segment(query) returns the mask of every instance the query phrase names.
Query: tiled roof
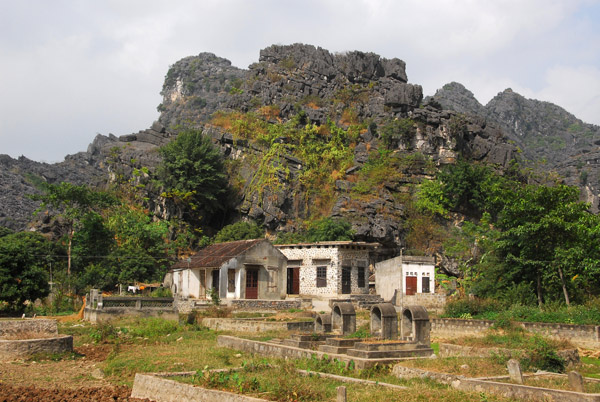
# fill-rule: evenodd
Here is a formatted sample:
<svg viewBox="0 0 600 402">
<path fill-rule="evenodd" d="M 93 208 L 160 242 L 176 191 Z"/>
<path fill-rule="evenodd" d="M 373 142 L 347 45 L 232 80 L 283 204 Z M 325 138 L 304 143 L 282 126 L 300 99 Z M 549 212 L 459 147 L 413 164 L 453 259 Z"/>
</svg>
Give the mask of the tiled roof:
<svg viewBox="0 0 600 402">
<path fill-rule="evenodd" d="M 281 248 L 299 248 L 322 247 L 354 247 L 377 248 L 381 244 L 377 243 L 359 242 L 349 241 L 327 241 L 323 242 L 305 243 L 283 244 L 278 244 L 274 247 Z"/>
<path fill-rule="evenodd" d="M 246 240 L 212 244 L 199 251 L 191 257 L 190 262 L 186 259 L 180 261 L 173 265 L 170 269 L 193 268 L 217 268 L 229 260 L 238 256 L 253 247 L 259 243 L 268 240 L 262 239 L 256 239 L 252 240 Z"/>
</svg>

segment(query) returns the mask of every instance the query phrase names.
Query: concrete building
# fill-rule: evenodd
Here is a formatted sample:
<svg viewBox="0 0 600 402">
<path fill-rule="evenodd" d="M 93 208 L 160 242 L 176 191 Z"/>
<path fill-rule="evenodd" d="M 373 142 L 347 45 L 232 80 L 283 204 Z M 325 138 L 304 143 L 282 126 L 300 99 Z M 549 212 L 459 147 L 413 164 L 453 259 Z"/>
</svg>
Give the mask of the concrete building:
<svg viewBox="0 0 600 402">
<path fill-rule="evenodd" d="M 389 300 L 393 297 L 397 290 L 405 295 L 426 294 L 431 294 L 435 293 L 435 257 L 406 256 L 400 256 L 391 259 L 379 262 L 375 264 L 375 283 L 376 293 L 380 295 L 384 300 Z"/>
<path fill-rule="evenodd" d="M 399 256 L 394 258 L 376 263 L 375 266 L 375 290 L 384 300 L 392 302 L 394 305 L 399 306 L 419 305 L 424 306 L 429 310 L 438 312 L 442 310 L 445 304 L 445 294 L 436 293 L 435 282 L 435 257 L 409 256 Z"/>
<path fill-rule="evenodd" d="M 171 276 L 170 285 L 174 296 L 185 298 L 204 299 L 209 298 L 208 289 L 216 289 L 221 299 L 225 300 L 238 299 L 263 299 L 278 300 L 286 297 L 286 275 L 287 260 L 284 254 L 265 239 L 257 239 L 214 244 L 199 251 L 191 257 L 180 261 L 172 266 L 167 276 Z"/>
<path fill-rule="evenodd" d="M 343 241 L 277 245 L 276 246 L 288 259 L 286 279 L 287 279 L 286 294 L 296 294 L 320 296 L 325 298 L 354 294 L 369 294 L 369 266 L 372 262 L 371 253 L 380 244 L 374 243 Z"/>
</svg>

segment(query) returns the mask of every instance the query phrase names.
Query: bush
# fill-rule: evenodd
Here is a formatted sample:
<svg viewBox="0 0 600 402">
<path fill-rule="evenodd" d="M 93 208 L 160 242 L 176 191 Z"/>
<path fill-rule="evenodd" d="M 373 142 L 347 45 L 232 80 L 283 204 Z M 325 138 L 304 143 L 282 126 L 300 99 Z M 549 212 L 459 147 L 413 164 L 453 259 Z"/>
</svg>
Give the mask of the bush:
<svg viewBox="0 0 600 402">
<path fill-rule="evenodd" d="M 489 299 L 471 298 L 460 298 L 448 302 L 445 306 L 443 316 L 450 318 L 460 318 L 461 316 L 465 316 L 469 314 L 473 316 L 479 315 L 485 313 L 501 311 L 502 307 L 497 301 Z"/>
</svg>

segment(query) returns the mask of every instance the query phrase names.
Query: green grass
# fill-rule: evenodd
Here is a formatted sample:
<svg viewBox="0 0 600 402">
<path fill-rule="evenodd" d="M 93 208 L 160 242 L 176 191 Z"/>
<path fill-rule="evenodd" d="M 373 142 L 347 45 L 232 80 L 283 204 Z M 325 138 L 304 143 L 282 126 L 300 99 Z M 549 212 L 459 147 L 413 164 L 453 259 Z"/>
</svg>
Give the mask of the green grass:
<svg viewBox="0 0 600 402">
<path fill-rule="evenodd" d="M 588 377 L 600 379 L 600 359 L 596 358 L 588 357 L 581 357 L 582 364 L 578 371 L 585 377 Z"/>
<path fill-rule="evenodd" d="M 335 401 L 337 387 L 343 385 L 347 387 L 349 400 L 356 401 L 482 401 L 480 394 L 461 392 L 431 380 L 403 380 L 391 375 L 391 366 L 378 366 L 364 370 L 357 370 L 335 360 L 330 362 L 322 359 L 280 360 L 219 347 L 216 343 L 217 332 L 193 325 L 183 325 L 158 319 L 129 319 L 96 325 L 76 323 L 61 324 L 60 331 L 74 335 L 76 345 L 87 343 L 97 343 L 112 346 L 112 351 L 106 360 L 98 365 L 111 384 L 132 386 L 135 372 L 174 372 L 189 371 L 202 373 L 197 383 L 207 381 L 219 389 L 238 390 L 242 384 L 242 391 L 264 398 L 285 401 Z M 366 379 L 407 386 L 407 393 L 375 386 L 345 383 L 314 376 L 304 377 L 295 372 L 298 368 Z M 204 373 L 215 368 L 238 368 L 243 366 L 248 368 L 243 378 L 232 372 L 227 376 L 204 379 Z M 261 338 L 272 337 L 287 337 L 290 333 L 274 332 L 248 335 Z M 488 401 L 506 401 L 506 399 L 489 396 Z M 54 360 L 45 362 L 51 371 Z"/>
</svg>

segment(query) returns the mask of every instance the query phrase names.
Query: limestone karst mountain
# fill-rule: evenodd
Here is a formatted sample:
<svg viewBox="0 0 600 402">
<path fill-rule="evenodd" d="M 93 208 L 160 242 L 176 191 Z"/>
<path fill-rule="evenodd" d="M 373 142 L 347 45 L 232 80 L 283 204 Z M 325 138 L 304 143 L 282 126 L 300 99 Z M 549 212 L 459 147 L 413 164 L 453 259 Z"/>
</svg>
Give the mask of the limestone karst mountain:
<svg viewBox="0 0 600 402">
<path fill-rule="evenodd" d="M 380 242 L 392 249 L 402 246 L 406 232 L 406 198 L 423 178 L 431 177 L 440 166 L 454 162 L 459 156 L 504 167 L 522 150 L 526 159 L 547 161 L 543 168 L 560 170 L 569 184 L 579 184 L 595 204 L 598 185 L 596 170 L 599 135 L 598 127 L 585 124 L 555 105 L 526 99 L 507 89 L 483 107 L 461 84 L 451 83 L 424 101 L 421 87 L 408 81 L 404 61 L 397 59 L 388 60 L 372 53 L 354 52 L 337 54 L 309 45 L 296 44 L 288 46 L 272 46 L 262 50 L 258 62 L 245 69 L 236 68 L 227 60 L 208 53 L 184 58 L 171 66 L 165 77 L 159 120 L 149 129 L 125 136 L 97 136 L 85 152 L 67 156 L 64 162 L 51 165 L 5 156 L 0 157 L 1 193 L 0 224 L 15 229 L 25 229 L 35 206 L 24 194 L 34 192 L 35 181 L 87 183 L 106 185 L 112 181 L 135 179 L 131 173 L 145 167 L 150 177 L 160 160 L 157 148 L 174 138 L 179 127 L 195 127 L 203 130 L 233 163 L 230 175 L 238 195 L 234 203 L 236 216 L 249 216 L 265 226 L 271 232 L 294 230 L 303 220 L 319 215 L 344 217 L 353 224 L 358 239 Z M 250 123 L 278 127 L 291 121 L 300 126 L 311 124 L 319 141 L 326 143 L 333 138 L 332 130 L 342 130 L 346 139 L 343 170 L 318 171 L 302 148 L 302 141 L 282 135 L 265 143 L 247 134 Z M 392 151 L 390 162 L 394 173 L 368 189 L 362 182 L 361 169 L 376 152 L 385 148 Z M 173 207 L 158 198 L 160 193 L 149 186 L 147 207 L 159 217 L 168 217 Z M 311 188 L 308 172 L 318 185 L 320 189 Z M 274 144 L 280 144 L 276 158 L 272 156 Z M 270 181 L 258 182 L 269 171 Z"/>
</svg>

